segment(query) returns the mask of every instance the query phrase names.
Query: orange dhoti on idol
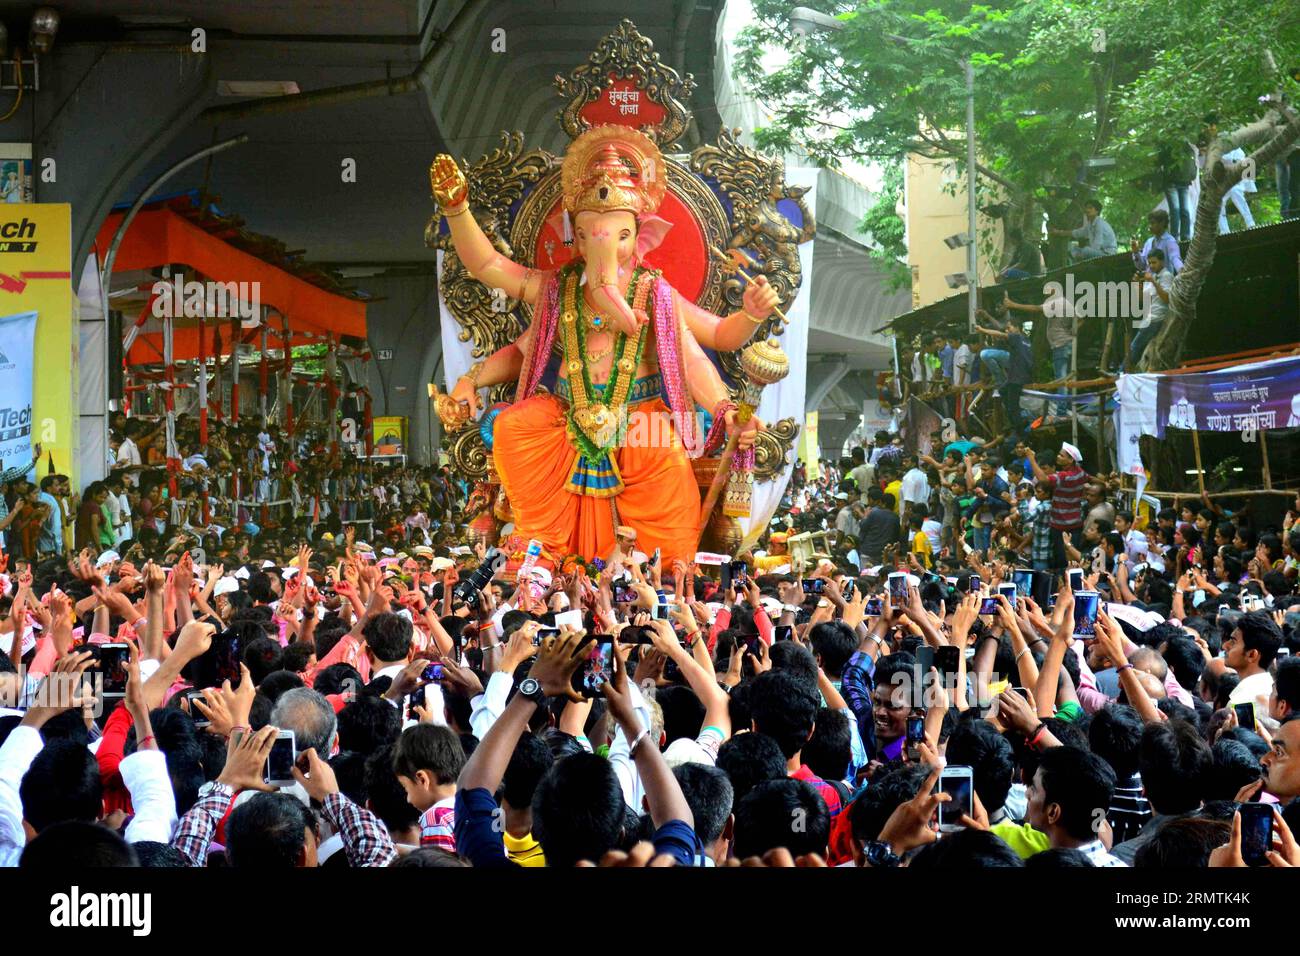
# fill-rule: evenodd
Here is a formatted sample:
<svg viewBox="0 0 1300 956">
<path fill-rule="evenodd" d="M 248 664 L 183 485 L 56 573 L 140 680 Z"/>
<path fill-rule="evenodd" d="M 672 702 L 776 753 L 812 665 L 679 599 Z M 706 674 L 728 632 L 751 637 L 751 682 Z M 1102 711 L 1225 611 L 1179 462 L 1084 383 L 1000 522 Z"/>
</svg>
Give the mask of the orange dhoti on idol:
<svg viewBox="0 0 1300 956">
<path fill-rule="evenodd" d="M 539 540 L 552 555 L 606 556 L 615 548 L 615 526 L 622 522 L 638 529 L 638 547 L 647 553 L 658 547 L 668 563 L 677 558 L 689 561 L 694 553 L 701 498 L 687 452 L 673 431 L 668 448 L 662 441 L 627 441 L 609 455 L 624 487 L 617 495 L 600 497 L 573 493 L 575 453 L 567 433 L 566 403 L 554 395 L 541 395 L 516 403 L 495 418 L 493 440 L 494 460 L 511 505 L 518 535 Z M 657 396 L 633 405 L 630 414 L 668 423 L 670 411 Z M 586 481 L 602 477 L 587 474 Z M 628 432 L 635 438 L 635 424 Z M 655 435 L 665 434 L 661 426 Z"/>
</svg>

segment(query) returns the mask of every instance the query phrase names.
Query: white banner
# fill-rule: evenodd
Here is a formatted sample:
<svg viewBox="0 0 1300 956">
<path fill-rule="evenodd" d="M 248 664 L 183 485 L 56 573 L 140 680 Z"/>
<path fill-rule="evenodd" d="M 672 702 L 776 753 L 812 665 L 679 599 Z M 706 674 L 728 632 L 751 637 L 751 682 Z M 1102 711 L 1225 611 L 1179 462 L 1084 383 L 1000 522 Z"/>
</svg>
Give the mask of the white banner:
<svg viewBox="0 0 1300 956">
<path fill-rule="evenodd" d="M 813 285 L 813 240 L 798 246 L 802 272 L 801 287 L 787 314 L 789 325 L 780 340 L 789 361 L 790 373 L 784 380 L 764 389 L 758 415 L 768 425 L 791 416 L 802 426 L 805 420 L 805 407 L 808 333 L 811 322 L 810 308 Z M 750 518 L 739 520 L 745 535 L 742 550 L 752 546 L 773 517 L 783 495 L 793 470 L 795 455 L 791 454 L 785 468 L 774 480 L 753 485 Z M 818 170 L 814 168 L 799 168 L 787 167 L 786 180 L 791 187 L 809 187 L 804 199 L 808 208 L 816 209 Z"/>
<path fill-rule="evenodd" d="M 438 296 L 443 353 L 444 391 L 450 391 L 460 377 L 467 373 L 473 361 L 472 354 L 473 342 L 460 340 L 461 326 L 449 309 L 442 295 L 442 284 L 438 282 Z M 441 277 L 445 253 L 440 249 L 436 252 L 437 274 Z"/>
<path fill-rule="evenodd" d="M 0 317 L 0 468 L 6 469 L 30 463 L 32 456 L 32 422 L 34 347 L 37 313 L 33 311 Z"/>
<path fill-rule="evenodd" d="M 87 255 L 78 287 L 79 317 L 79 403 L 79 420 L 80 440 L 77 473 L 80 484 L 84 485 L 103 478 L 107 471 L 109 454 L 106 398 L 108 393 L 107 380 L 109 356 L 107 330 L 102 310 L 99 269 L 94 255 Z"/>
</svg>

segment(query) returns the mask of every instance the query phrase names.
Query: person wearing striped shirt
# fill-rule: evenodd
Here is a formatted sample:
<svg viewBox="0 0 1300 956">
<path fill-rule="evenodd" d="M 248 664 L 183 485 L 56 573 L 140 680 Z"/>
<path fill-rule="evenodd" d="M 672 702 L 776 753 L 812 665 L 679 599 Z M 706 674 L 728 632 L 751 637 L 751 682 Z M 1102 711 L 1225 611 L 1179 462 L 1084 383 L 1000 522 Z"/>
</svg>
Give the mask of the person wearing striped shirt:
<svg viewBox="0 0 1300 956">
<path fill-rule="evenodd" d="M 1112 847 L 1135 838 L 1152 817 L 1152 809 L 1144 793 L 1142 781 L 1138 768 L 1138 757 L 1144 726 L 1142 719 L 1135 709 L 1125 704 L 1111 703 L 1096 712 L 1089 726 L 1088 733 L 1091 750 L 1107 762 L 1116 775 L 1116 785 L 1106 816 L 1112 831 Z"/>
<path fill-rule="evenodd" d="M 1037 482 L 1051 489 L 1053 552 L 1053 569 L 1065 569 L 1068 563 L 1063 535 L 1068 535 L 1073 545 L 1077 547 L 1084 523 L 1082 504 L 1085 485 L 1092 479 L 1081 466 L 1082 454 L 1077 447 L 1064 441 L 1056 459 L 1056 471 L 1050 474 L 1040 466 L 1032 449 L 1027 456 Z"/>
<path fill-rule="evenodd" d="M 455 852 L 454 811 L 457 778 L 464 766 L 466 758 L 458 736 L 449 727 L 430 724 L 419 724 L 406 728 L 399 738 L 394 753 L 394 768 L 411 804 L 420 812 L 421 847 L 431 846 Z"/>
</svg>

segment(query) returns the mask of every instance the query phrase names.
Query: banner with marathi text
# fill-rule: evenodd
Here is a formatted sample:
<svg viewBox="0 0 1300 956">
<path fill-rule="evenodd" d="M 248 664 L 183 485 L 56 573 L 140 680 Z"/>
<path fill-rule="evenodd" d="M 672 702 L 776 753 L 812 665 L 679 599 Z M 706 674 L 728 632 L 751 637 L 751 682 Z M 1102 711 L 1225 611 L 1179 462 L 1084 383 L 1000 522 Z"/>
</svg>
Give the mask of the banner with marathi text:
<svg viewBox="0 0 1300 956">
<path fill-rule="evenodd" d="M 1251 432 L 1300 426 L 1300 359 L 1289 358 L 1269 362 L 1255 363 L 1213 372 L 1159 376 L 1157 382 L 1156 409 L 1156 436 L 1163 439 L 1167 428 L 1216 432 Z"/>
</svg>

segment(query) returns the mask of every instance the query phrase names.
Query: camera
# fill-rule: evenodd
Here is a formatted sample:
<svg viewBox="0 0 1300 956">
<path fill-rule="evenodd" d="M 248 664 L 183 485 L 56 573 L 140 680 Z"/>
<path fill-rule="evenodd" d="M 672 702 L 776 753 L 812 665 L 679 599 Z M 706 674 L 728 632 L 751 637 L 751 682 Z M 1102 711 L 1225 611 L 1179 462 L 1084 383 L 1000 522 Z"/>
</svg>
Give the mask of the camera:
<svg viewBox="0 0 1300 956">
<path fill-rule="evenodd" d="M 507 554 L 500 549 L 494 548 L 487 552 L 481 564 L 464 580 L 457 583 L 453 590 L 453 597 L 472 605 L 477 599 L 496 573 L 504 567 L 507 561 Z"/>
</svg>

